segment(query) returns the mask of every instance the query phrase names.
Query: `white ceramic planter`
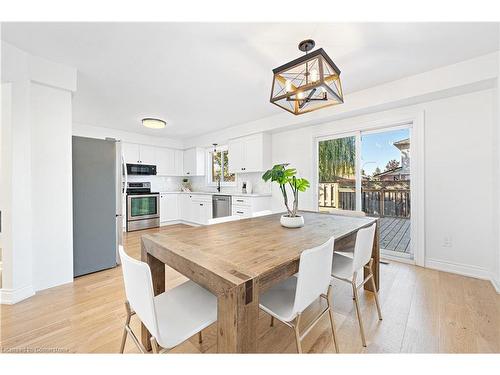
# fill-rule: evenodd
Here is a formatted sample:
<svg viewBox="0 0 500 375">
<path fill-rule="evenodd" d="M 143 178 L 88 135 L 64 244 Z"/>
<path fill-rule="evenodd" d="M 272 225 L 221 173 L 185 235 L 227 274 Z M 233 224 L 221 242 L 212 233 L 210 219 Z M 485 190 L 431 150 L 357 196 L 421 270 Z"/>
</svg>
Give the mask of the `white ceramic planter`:
<svg viewBox="0 0 500 375">
<path fill-rule="evenodd" d="M 304 220 L 303 216 L 289 217 L 285 215 L 282 215 L 280 221 L 281 225 L 288 228 L 298 228 L 304 226 Z"/>
</svg>

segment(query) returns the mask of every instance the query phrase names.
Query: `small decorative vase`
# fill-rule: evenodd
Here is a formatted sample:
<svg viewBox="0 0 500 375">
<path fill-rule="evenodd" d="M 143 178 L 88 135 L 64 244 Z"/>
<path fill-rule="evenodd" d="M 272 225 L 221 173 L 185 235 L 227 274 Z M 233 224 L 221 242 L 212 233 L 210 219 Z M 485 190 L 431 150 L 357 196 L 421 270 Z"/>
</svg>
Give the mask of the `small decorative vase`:
<svg viewBox="0 0 500 375">
<path fill-rule="evenodd" d="M 280 222 L 282 226 L 289 228 L 298 228 L 304 226 L 304 220 L 303 216 L 300 216 L 290 217 L 286 215 L 282 215 L 280 219 Z"/>
</svg>

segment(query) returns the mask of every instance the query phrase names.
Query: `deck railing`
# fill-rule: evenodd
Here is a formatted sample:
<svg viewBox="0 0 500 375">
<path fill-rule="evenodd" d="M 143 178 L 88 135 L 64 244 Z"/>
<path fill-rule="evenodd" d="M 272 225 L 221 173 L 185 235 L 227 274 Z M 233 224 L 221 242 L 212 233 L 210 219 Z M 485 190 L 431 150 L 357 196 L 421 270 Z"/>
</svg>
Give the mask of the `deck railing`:
<svg viewBox="0 0 500 375">
<path fill-rule="evenodd" d="M 362 187 L 361 196 L 362 206 L 362 210 L 368 215 L 383 217 L 392 217 L 409 218 L 411 211 L 410 190 L 397 188 L 366 188 Z M 355 190 L 351 187 L 342 187 L 337 183 L 319 183 L 319 208 L 333 208 L 349 210 L 355 210 Z"/>
</svg>

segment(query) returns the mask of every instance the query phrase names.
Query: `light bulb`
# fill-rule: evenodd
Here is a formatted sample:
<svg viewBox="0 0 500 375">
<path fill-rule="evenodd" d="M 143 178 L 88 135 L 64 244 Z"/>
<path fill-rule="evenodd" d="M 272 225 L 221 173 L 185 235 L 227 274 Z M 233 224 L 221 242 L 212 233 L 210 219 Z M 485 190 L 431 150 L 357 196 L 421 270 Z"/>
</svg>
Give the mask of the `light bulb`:
<svg viewBox="0 0 500 375">
<path fill-rule="evenodd" d="M 287 92 L 291 92 L 292 90 L 292 85 L 291 81 L 287 79 L 285 83 L 285 91 Z"/>
<path fill-rule="evenodd" d="M 310 74 L 311 82 L 316 82 L 318 80 L 319 74 L 318 76 L 318 71 L 314 69 L 310 71 Z"/>
<path fill-rule="evenodd" d="M 300 99 L 304 99 L 304 93 L 302 92 L 298 92 L 297 94 L 297 98 Z"/>
</svg>

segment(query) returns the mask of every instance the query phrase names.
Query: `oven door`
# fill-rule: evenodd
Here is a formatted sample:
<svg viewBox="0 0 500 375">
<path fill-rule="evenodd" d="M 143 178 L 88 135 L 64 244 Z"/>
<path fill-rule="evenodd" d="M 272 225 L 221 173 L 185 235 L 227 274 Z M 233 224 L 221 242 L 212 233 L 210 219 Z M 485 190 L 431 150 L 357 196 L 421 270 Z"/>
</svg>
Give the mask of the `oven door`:
<svg viewBox="0 0 500 375">
<path fill-rule="evenodd" d="M 131 221 L 144 219 L 159 218 L 159 194 L 145 194 L 143 195 L 127 195 L 127 220 Z"/>
</svg>

